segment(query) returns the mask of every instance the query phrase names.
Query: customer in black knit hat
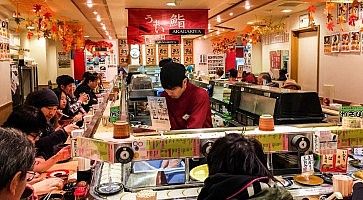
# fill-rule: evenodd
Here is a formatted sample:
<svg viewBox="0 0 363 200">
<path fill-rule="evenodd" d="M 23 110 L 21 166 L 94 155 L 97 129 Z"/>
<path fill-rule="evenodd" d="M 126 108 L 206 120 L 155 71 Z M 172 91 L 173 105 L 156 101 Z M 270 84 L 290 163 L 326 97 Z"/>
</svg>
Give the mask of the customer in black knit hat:
<svg viewBox="0 0 363 200">
<path fill-rule="evenodd" d="M 57 97 L 53 91 L 49 89 L 45 89 L 36 91 L 29 94 L 26 99 L 25 104 L 26 105 L 34 106 L 40 110 L 46 118 L 45 127 L 42 131 L 41 129 L 42 134 L 41 138 L 36 142 L 36 146 L 38 149 L 37 156 L 41 156 L 45 159 L 48 159 L 53 156 L 56 152 L 54 152 L 55 147 L 60 144 L 63 144 L 67 139 L 72 130 L 78 128 L 76 125 L 70 124 L 64 127 L 54 127 L 54 118 L 58 108 L 59 102 Z"/>
</svg>

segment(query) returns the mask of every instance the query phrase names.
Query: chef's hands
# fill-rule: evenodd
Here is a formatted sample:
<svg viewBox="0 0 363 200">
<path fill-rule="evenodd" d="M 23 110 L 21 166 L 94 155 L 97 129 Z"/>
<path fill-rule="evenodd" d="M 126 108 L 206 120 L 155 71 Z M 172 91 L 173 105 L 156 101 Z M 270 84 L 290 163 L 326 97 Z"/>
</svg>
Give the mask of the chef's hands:
<svg viewBox="0 0 363 200">
<path fill-rule="evenodd" d="M 46 194 L 52 191 L 56 190 L 60 190 L 63 188 L 63 184 L 64 184 L 63 180 L 59 178 L 50 178 L 43 180 L 32 185 L 34 189 L 34 193 L 37 195 L 41 195 Z"/>
</svg>

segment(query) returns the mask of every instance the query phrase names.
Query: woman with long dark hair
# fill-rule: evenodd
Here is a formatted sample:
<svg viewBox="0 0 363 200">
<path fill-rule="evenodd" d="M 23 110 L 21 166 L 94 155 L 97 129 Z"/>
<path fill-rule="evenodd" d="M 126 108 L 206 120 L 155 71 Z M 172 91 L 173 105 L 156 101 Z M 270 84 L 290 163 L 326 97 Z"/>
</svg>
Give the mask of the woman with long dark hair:
<svg viewBox="0 0 363 200">
<path fill-rule="evenodd" d="M 248 199 L 267 199 L 272 200 L 276 199 L 287 200 L 292 200 L 291 194 L 285 189 L 272 186 L 270 183 L 276 180 L 268 169 L 266 160 L 261 143 L 255 139 L 251 138 L 247 138 L 239 134 L 233 133 L 218 139 L 213 145 L 207 157 L 207 162 L 209 170 L 209 177 L 205 180 L 203 188 L 198 196 L 198 200 L 217 200 L 231 199 L 235 200 Z"/>
</svg>

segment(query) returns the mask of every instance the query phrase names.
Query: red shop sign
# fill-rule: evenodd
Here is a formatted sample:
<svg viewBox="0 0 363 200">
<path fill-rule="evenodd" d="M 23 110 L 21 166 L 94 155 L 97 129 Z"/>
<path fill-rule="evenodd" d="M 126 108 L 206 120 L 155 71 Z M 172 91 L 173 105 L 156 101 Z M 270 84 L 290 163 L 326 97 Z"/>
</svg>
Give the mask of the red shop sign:
<svg viewBox="0 0 363 200">
<path fill-rule="evenodd" d="M 174 10 L 168 9 L 128 9 L 128 25 L 127 29 L 128 35 L 128 44 L 139 44 L 144 43 L 142 35 L 160 35 L 169 34 L 169 30 L 176 29 L 204 29 L 207 33 L 208 25 L 208 9 L 178 9 Z"/>
</svg>

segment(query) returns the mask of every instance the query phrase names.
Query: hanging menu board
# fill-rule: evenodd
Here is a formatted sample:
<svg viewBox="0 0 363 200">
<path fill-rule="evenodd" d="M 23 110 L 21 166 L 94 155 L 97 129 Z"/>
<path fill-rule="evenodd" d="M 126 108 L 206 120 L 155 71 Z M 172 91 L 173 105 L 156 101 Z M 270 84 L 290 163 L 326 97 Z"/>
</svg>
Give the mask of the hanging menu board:
<svg viewBox="0 0 363 200">
<path fill-rule="evenodd" d="M 184 42 L 184 65 L 188 65 L 193 64 L 193 40 L 191 39 L 185 39 Z"/>
<path fill-rule="evenodd" d="M 155 53 L 156 49 L 155 44 L 150 44 L 146 45 L 146 65 L 156 65 L 156 51 Z"/>
<path fill-rule="evenodd" d="M 127 40 L 125 39 L 120 39 L 119 42 L 119 65 L 123 67 L 126 67 L 128 64 L 129 48 L 127 42 Z"/>
<path fill-rule="evenodd" d="M 166 44 L 159 44 L 158 47 L 158 52 L 159 50 L 158 54 L 159 58 L 159 62 L 164 59 L 168 58 L 168 45 Z"/>
<path fill-rule="evenodd" d="M 173 62 L 180 63 L 181 59 L 180 58 L 180 45 L 178 44 L 174 44 L 172 45 L 171 46 L 171 54 Z"/>
</svg>

